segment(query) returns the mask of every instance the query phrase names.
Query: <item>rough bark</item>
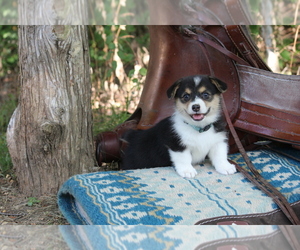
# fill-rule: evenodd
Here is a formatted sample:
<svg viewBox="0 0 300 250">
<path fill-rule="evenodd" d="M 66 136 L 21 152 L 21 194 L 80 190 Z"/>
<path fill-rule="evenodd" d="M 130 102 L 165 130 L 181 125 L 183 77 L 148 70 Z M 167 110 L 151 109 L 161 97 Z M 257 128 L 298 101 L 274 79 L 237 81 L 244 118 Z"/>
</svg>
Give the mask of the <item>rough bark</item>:
<svg viewBox="0 0 300 250">
<path fill-rule="evenodd" d="M 88 12 L 88 8 L 91 8 L 89 1 L 83 0 L 18 0 L 18 24 L 23 25 L 74 25 L 87 24 L 89 23 Z"/>
<path fill-rule="evenodd" d="M 7 139 L 9 148 L 21 192 L 30 196 L 37 196 L 49 193 L 55 193 L 66 179 L 73 175 L 90 171 L 95 164 L 92 133 L 91 96 L 91 89 L 89 75 L 89 56 L 86 26 L 47 26 L 19 26 L 19 57 L 21 90 L 18 107 L 12 117 L 8 128 Z"/>
</svg>

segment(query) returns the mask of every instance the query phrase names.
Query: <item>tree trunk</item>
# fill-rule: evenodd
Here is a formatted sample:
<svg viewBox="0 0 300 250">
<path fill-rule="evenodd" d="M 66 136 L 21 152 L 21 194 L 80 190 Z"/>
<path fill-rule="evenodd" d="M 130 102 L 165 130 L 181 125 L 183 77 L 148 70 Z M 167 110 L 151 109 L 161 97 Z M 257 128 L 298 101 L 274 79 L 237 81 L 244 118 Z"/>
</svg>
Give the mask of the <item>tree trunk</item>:
<svg viewBox="0 0 300 250">
<path fill-rule="evenodd" d="M 279 60 L 279 53 L 274 51 L 274 48 L 276 48 L 276 41 L 274 40 L 272 23 L 277 23 L 274 21 L 273 10 L 273 6 L 271 1 L 269 0 L 265 0 L 261 2 L 261 11 L 263 15 L 265 25 L 262 25 L 262 35 L 265 42 L 267 54 L 266 56 L 267 56 L 266 60 L 267 64 L 273 72 L 280 73 Z"/>
<path fill-rule="evenodd" d="M 91 171 L 95 164 L 92 131 L 91 98 L 91 90 L 89 74 L 89 56 L 87 31 L 85 26 L 52 26 L 19 26 L 19 57 L 21 90 L 18 107 L 15 111 L 8 127 L 7 138 L 9 148 L 21 192 L 29 196 L 38 196 L 43 194 L 56 193 L 63 182 L 73 175 Z"/>
</svg>

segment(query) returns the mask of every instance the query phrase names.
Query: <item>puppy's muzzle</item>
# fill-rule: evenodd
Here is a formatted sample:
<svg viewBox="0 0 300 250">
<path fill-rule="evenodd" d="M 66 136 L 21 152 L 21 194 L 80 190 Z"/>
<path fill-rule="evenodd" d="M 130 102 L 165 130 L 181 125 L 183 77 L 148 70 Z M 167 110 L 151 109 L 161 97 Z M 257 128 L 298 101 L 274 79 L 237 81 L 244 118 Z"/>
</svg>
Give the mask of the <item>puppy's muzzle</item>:
<svg viewBox="0 0 300 250">
<path fill-rule="evenodd" d="M 206 115 L 210 112 L 210 107 L 206 113 L 198 113 L 200 110 L 200 105 L 195 104 L 195 105 L 192 106 L 192 110 L 196 113 L 194 114 L 192 114 L 190 115 L 193 120 L 196 121 L 200 121 L 204 119 Z"/>
</svg>

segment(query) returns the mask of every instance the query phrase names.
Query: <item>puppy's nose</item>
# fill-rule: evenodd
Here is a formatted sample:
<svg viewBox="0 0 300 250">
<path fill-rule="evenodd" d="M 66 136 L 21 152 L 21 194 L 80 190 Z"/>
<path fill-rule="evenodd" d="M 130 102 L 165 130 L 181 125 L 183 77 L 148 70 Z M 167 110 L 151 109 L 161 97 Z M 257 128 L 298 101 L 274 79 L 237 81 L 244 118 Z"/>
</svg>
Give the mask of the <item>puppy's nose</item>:
<svg viewBox="0 0 300 250">
<path fill-rule="evenodd" d="M 195 112 L 199 112 L 200 110 L 200 105 L 196 104 L 192 106 L 192 110 Z"/>
</svg>

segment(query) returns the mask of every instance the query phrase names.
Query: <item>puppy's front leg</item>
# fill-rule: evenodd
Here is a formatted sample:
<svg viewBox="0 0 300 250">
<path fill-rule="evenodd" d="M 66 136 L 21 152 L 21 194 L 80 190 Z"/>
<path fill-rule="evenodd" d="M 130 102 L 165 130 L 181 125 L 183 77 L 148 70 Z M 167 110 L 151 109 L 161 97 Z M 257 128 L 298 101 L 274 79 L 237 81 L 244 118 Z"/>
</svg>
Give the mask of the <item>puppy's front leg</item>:
<svg viewBox="0 0 300 250">
<path fill-rule="evenodd" d="M 192 157 L 190 151 L 186 149 L 185 150 L 181 152 L 177 151 L 173 151 L 169 149 L 169 151 L 170 157 L 172 162 L 175 167 L 176 172 L 181 176 L 185 178 L 193 178 L 197 175 L 197 171 L 196 170 L 192 165 Z"/>
<path fill-rule="evenodd" d="M 232 174 L 236 172 L 236 169 L 234 165 L 229 163 L 227 159 L 227 155 L 228 149 L 227 144 L 224 142 L 219 142 L 212 147 L 208 155 L 212 163 L 212 164 L 218 172 L 225 175 Z"/>
</svg>

